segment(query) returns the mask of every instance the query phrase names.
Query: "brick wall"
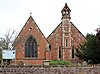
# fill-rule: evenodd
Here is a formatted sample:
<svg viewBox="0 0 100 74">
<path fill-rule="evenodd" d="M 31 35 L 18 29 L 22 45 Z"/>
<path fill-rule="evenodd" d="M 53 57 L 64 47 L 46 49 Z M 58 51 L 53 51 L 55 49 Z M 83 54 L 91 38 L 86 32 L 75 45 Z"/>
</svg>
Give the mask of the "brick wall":
<svg viewBox="0 0 100 74">
<path fill-rule="evenodd" d="M 29 18 L 22 29 L 15 41 L 14 45 L 16 50 L 16 60 L 17 62 L 21 61 L 25 63 L 23 64 L 43 64 L 43 60 L 49 59 L 48 58 L 47 56 L 46 58 L 46 50 L 48 43 L 41 31 L 31 16 Z M 31 37 L 29 36 L 33 36 L 37 43 L 37 58 L 28 58 L 28 60 L 25 56 L 25 41 L 26 41 L 28 37 Z"/>
<path fill-rule="evenodd" d="M 75 27 L 73 23 L 69 21 L 63 20 L 55 29 L 48 37 L 47 39 L 49 42 L 51 46 L 51 59 L 61 59 L 57 56 L 59 55 L 59 50 L 60 48 L 62 52 L 61 55 L 62 53 L 62 58 L 60 58 L 68 61 L 71 61 L 73 59 L 72 56 L 72 49 L 74 46 L 74 50 L 75 52 L 75 47 L 76 47 L 80 44 L 81 44 L 86 41 L 86 40 L 83 34 Z M 67 47 L 66 44 L 66 38 L 67 40 Z M 63 32 L 62 29 L 62 25 L 63 27 Z M 77 57 L 73 58 L 76 59 L 77 59 Z M 63 39 L 62 37 L 63 34 Z"/>
<path fill-rule="evenodd" d="M 71 20 L 70 13 L 71 11 L 66 2 L 65 5 L 61 12 L 62 14 L 62 21 L 61 22 L 55 29 L 48 37 L 47 39 L 51 46 L 51 52 L 52 56 L 51 54 L 51 59 L 62 59 L 68 61 L 70 61 L 74 59 L 78 59 L 76 58 L 78 57 L 72 58 L 72 48 L 74 48 L 78 46 L 78 45 L 83 43 L 85 41 L 85 37 L 84 36 L 75 26 L 71 21 L 70 18 Z M 61 54 L 61 57 L 59 57 L 59 54 Z M 59 49 L 61 52 L 62 53 L 59 53 Z"/>
</svg>

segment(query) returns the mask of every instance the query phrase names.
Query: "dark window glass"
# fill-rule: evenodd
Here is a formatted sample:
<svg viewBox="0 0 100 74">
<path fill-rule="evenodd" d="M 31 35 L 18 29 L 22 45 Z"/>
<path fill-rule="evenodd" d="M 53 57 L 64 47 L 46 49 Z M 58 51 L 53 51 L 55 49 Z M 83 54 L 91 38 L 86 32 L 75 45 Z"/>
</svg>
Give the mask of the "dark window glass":
<svg viewBox="0 0 100 74">
<path fill-rule="evenodd" d="M 66 46 L 68 46 L 68 40 L 66 38 Z"/>
<path fill-rule="evenodd" d="M 61 50 L 59 50 L 59 58 L 61 58 Z"/>
<path fill-rule="evenodd" d="M 51 50 L 51 45 L 49 45 L 49 49 Z"/>
<path fill-rule="evenodd" d="M 74 47 L 72 47 L 72 58 L 74 58 Z"/>
<path fill-rule="evenodd" d="M 35 39 L 31 36 L 31 37 L 28 38 L 25 44 L 25 57 L 32 57 L 36 58 L 37 56 L 37 43 Z"/>
</svg>

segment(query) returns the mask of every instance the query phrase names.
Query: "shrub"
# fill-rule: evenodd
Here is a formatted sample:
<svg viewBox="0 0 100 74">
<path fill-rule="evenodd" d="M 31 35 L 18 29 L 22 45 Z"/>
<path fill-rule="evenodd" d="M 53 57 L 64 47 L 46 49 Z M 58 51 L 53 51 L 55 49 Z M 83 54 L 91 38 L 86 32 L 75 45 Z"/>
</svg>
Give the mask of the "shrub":
<svg viewBox="0 0 100 74">
<path fill-rule="evenodd" d="M 55 66 L 60 65 L 67 66 L 71 66 L 74 65 L 70 62 L 67 62 L 64 60 L 51 60 L 50 63 L 50 65 Z"/>
<path fill-rule="evenodd" d="M 51 60 L 50 63 L 50 65 L 58 65 L 57 60 Z"/>
<path fill-rule="evenodd" d="M 66 61 L 66 66 L 73 66 L 73 64 L 72 63 L 68 61 L 67 63 Z"/>
</svg>

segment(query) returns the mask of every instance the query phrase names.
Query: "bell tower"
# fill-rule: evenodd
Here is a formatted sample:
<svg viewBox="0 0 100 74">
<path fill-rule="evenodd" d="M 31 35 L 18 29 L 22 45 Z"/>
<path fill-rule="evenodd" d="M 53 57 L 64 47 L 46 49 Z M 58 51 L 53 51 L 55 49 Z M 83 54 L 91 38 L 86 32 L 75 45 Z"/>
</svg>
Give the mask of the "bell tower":
<svg viewBox="0 0 100 74">
<path fill-rule="evenodd" d="M 70 13 L 71 11 L 66 2 L 65 5 L 61 11 L 62 15 L 62 19 L 61 17 L 62 23 L 61 27 L 62 33 L 61 37 L 62 35 L 61 39 L 62 37 L 62 46 L 61 44 L 62 48 L 62 59 L 64 60 L 66 56 L 65 54 L 67 53 L 65 53 L 67 49 L 70 49 L 66 52 L 70 52 L 71 48 L 71 27 L 70 18 L 71 20 Z M 66 49 L 66 50 L 65 51 L 65 49 Z M 69 55 L 69 57 L 70 57 L 70 56 Z"/>
<path fill-rule="evenodd" d="M 62 15 L 62 19 L 66 19 L 70 20 L 71 19 L 70 14 L 71 11 L 67 4 L 66 2 L 64 7 L 61 11 Z"/>
</svg>

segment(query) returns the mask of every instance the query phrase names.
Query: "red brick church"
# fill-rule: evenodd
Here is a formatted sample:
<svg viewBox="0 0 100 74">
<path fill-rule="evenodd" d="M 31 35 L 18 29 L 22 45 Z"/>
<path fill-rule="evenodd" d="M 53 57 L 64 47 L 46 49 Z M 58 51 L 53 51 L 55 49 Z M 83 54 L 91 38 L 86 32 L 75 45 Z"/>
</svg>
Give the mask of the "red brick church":
<svg viewBox="0 0 100 74">
<path fill-rule="evenodd" d="M 26 64 L 39 64 L 37 65 L 43 64 L 44 61 L 49 60 L 60 59 L 58 60 L 62 59 L 67 61 L 71 61 L 71 60 L 75 59 L 77 60 L 78 58 L 72 54 L 75 52 L 75 46 L 76 48 L 79 44 L 84 42 L 85 41 L 85 37 L 84 36 L 75 26 L 70 20 L 71 19 L 70 14 L 71 10 L 70 9 L 67 5 L 67 2 L 61 11 L 62 15 L 62 20 L 61 22 L 50 35 L 46 38 L 45 37 L 32 17 L 31 15 L 28 20 L 26 22 L 21 31 L 15 40 L 14 45 L 15 50 L 16 48 L 16 63 L 20 62 L 21 60 L 24 64 L 28 65 Z"/>
</svg>

